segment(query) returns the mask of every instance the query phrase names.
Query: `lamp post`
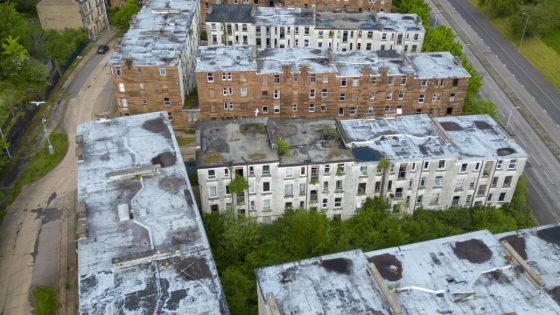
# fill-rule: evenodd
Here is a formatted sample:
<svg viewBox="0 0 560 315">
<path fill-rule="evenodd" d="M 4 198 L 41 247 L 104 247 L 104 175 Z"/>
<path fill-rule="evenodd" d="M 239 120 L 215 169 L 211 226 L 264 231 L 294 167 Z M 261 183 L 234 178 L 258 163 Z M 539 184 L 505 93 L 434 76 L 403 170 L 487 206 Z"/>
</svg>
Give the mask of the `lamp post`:
<svg viewBox="0 0 560 315">
<path fill-rule="evenodd" d="M 510 113 L 509 113 L 506 125 L 506 130 L 509 126 L 510 122 L 514 109 L 518 109 L 521 107 L 513 107 L 510 111 Z"/>
<path fill-rule="evenodd" d="M 524 28 L 522 34 L 522 36 L 520 42 L 520 50 L 522 47 L 523 41 L 526 33 L 527 25 L 528 27 L 529 14 L 525 12 L 523 12 L 522 15 L 526 16 Z"/>
<path fill-rule="evenodd" d="M 48 148 L 49 152 L 51 155 L 54 154 L 54 147 L 50 141 L 49 135 L 47 131 L 45 123 L 46 123 L 47 119 L 43 116 L 41 120 L 43 127 L 44 132 L 47 138 L 48 144 Z M 34 104 L 37 106 L 38 106 L 47 102 L 44 101 L 31 101 L 30 103 Z"/>
<path fill-rule="evenodd" d="M 49 135 L 46 129 L 46 125 L 45 124 L 47 120 L 44 116 L 41 120 L 45 134 L 47 138 L 48 144 L 48 148 L 49 152 L 51 155 L 54 154 L 54 147 L 50 141 Z"/>
<path fill-rule="evenodd" d="M 4 135 L 0 126 L 0 135 L 2 139 L 2 144 L 4 147 L 9 159 L 11 159 L 11 155 L 9 149 L 9 147 L 6 141 L 5 140 Z"/>
</svg>

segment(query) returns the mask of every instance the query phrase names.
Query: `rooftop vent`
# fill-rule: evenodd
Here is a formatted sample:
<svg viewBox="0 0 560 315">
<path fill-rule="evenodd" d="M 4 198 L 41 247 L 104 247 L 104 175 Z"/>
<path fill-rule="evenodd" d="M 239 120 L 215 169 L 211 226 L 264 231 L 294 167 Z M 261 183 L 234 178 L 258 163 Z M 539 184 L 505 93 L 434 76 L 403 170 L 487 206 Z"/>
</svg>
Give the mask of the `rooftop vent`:
<svg viewBox="0 0 560 315">
<path fill-rule="evenodd" d="M 119 204 L 117 207 L 118 212 L 119 222 L 123 222 L 128 220 L 131 219 L 131 215 L 130 211 L 129 206 L 128 204 Z"/>
</svg>

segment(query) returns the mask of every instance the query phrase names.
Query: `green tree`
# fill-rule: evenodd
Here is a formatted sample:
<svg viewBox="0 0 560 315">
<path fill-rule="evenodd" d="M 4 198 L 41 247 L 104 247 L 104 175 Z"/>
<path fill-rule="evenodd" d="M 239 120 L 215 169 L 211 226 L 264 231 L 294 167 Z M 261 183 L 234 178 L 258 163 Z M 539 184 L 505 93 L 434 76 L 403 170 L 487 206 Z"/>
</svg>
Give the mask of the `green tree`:
<svg viewBox="0 0 560 315">
<path fill-rule="evenodd" d="M 329 222 L 325 215 L 316 211 L 294 210 L 289 210 L 280 220 L 279 224 L 285 223 L 286 228 L 282 239 L 283 245 L 287 252 L 295 259 L 299 259 L 322 254 L 329 248 L 330 242 L 330 237 Z"/>
<path fill-rule="evenodd" d="M 84 44 L 88 40 L 86 32 L 82 29 L 68 29 L 68 28 L 63 31 L 50 30 L 45 32 L 44 37 L 44 44 L 47 56 L 52 59 L 57 70 L 61 75 L 61 71 L 60 67 L 68 63 L 71 56 L 75 54 L 80 45 Z"/>
<path fill-rule="evenodd" d="M 14 38 L 10 35 L 8 35 L 8 36 L 1 45 L 2 49 L 2 54 L 8 57 L 12 57 L 20 59 L 24 59 L 30 56 L 26 48 L 21 45 L 18 41 L 19 37 Z"/>
<path fill-rule="evenodd" d="M 284 138 L 280 136 L 279 136 L 275 139 L 277 140 L 278 154 L 281 155 L 285 155 L 289 150 L 289 142 Z"/>
<path fill-rule="evenodd" d="M 475 100 L 470 100 L 464 104 L 463 110 L 463 114 L 467 115 L 476 114 L 489 114 L 492 118 L 496 119 L 498 118 L 496 110 L 496 104 L 490 100 L 484 99 L 473 99 Z"/>
<path fill-rule="evenodd" d="M 5 39 L 10 36 L 13 38 L 19 38 L 21 43 L 22 41 L 26 47 L 27 41 L 28 29 L 28 25 L 26 21 L 22 15 L 18 13 L 13 3 L 5 2 L 0 4 L 0 39 Z"/>
<path fill-rule="evenodd" d="M 511 33 L 517 36 L 521 36 L 527 21 L 527 26 L 525 34 L 527 37 L 535 35 L 543 35 L 552 31 L 556 28 L 560 27 L 560 4 L 555 0 L 540 0 L 533 4 L 523 6 L 518 12 L 510 17 L 511 29 Z"/>
<path fill-rule="evenodd" d="M 123 6 L 119 9 L 112 15 L 111 24 L 116 27 L 122 30 L 128 30 L 132 17 L 140 11 L 140 7 L 137 0 L 127 0 Z"/>
<path fill-rule="evenodd" d="M 248 275 L 244 270 L 237 266 L 231 266 L 226 268 L 220 277 L 224 288 L 224 292 L 227 297 L 228 306 L 231 314 L 258 314 L 257 305 L 256 285 L 254 277 Z"/>
<path fill-rule="evenodd" d="M 520 0 L 480 0 L 479 3 L 483 6 L 488 8 L 491 13 L 495 16 L 509 16 L 519 11 L 520 4 Z"/>
<path fill-rule="evenodd" d="M 378 171 L 382 171 L 382 178 L 380 190 L 380 196 L 385 199 L 385 187 L 387 175 L 387 173 L 390 167 L 391 163 L 390 161 L 384 158 L 382 158 L 378 163 L 377 167 Z"/>
<path fill-rule="evenodd" d="M 451 52 L 454 56 L 460 56 L 462 53 L 462 45 L 454 39 L 457 37 L 453 30 L 445 26 L 442 25 L 436 28 L 432 27 L 426 27 L 426 33 L 423 48 L 423 52 L 440 52 L 447 51 Z"/>
<path fill-rule="evenodd" d="M 393 0 L 393 7 L 392 11 L 398 13 L 417 13 L 422 20 L 424 25 L 429 25 L 431 10 L 430 6 L 423 0 Z"/>
</svg>

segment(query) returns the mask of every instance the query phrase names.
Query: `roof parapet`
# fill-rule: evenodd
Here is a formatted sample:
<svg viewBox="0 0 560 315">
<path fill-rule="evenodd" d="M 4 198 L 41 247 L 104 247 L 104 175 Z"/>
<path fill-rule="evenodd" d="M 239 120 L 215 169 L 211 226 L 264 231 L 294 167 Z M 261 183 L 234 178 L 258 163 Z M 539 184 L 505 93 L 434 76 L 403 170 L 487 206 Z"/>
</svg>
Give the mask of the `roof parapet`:
<svg viewBox="0 0 560 315">
<path fill-rule="evenodd" d="M 446 145 L 450 145 L 451 143 L 451 137 L 439 122 L 436 121 L 432 118 L 430 118 L 435 128 L 439 135 L 445 143 Z"/>
<path fill-rule="evenodd" d="M 368 272 L 374 283 L 379 290 L 382 295 L 384 299 L 389 305 L 390 311 L 392 315 L 402 315 L 402 310 L 398 298 L 394 293 L 390 291 L 378 270 L 375 265 L 375 264 L 370 262 L 368 265 Z"/>
<path fill-rule="evenodd" d="M 508 253 L 512 256 L 513 260 L 522 267 L 532 281 L 542 289 L 545 285 L 544 281 L 540 277 L 512 246 L 511 246 L 507 240 L 502 240 L 500 242 Z"/>
<path fill-rule="evenodd" d="M 273 293 L 269 292 L 266 296 L 267 303 L 270 313 L 270 315 L 281 315 L 281 313 L 275 297 L 274 297 Z"/>
<path fill-rule="evenodd" d="M 160 173 L 161 169 L 161 165 L 157 164 L 153 165 L 144 166 L 133 168 L 110 172 L 106 173 L 106 177 L 108 182 L 119 180 L 134 178 L 136 176 L 153 176 Z"/>
</svg>

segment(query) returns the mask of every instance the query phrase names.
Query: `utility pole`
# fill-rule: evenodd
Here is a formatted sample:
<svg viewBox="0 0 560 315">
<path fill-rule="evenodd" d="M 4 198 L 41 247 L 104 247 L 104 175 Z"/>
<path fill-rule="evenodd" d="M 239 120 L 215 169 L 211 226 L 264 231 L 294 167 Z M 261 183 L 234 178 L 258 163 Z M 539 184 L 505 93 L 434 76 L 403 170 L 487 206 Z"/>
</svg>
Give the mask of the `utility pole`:
<svg viewBox="0 0 560 315">
<path fill-rule="evenodd" d="M 522 15 L 526 16 L 524 28 L 522 34 L 522 36 L 520 42 L 520 49 L 522 48 L 523 42 L 526 33 L 527 25 L 528 27 L 529 14 L 525 12 L 523 12 Z"/>
<path fill-rule="evenodd" d="M 10 160 L 12 158 L 9 150 L 9 147 L 6 141 L 5 140 L 4 135 L 2 131 L 2 129 L 0 126 L 0 135 L 2 139 L 3 144 L 6 152 Z"/>
<path fill-rule="evenodd" d="M 51 155 L 54 154 L 54 147 L 51 142 L 49 136 L 48 132 L 47 131 L 45 123 L 46 123 L 47 120 L 44 116 L 41 120 L 42 122 L 44 131 L 47 138 L 48 144 L 48 148 L 49 152 Z"/>
</svg>

